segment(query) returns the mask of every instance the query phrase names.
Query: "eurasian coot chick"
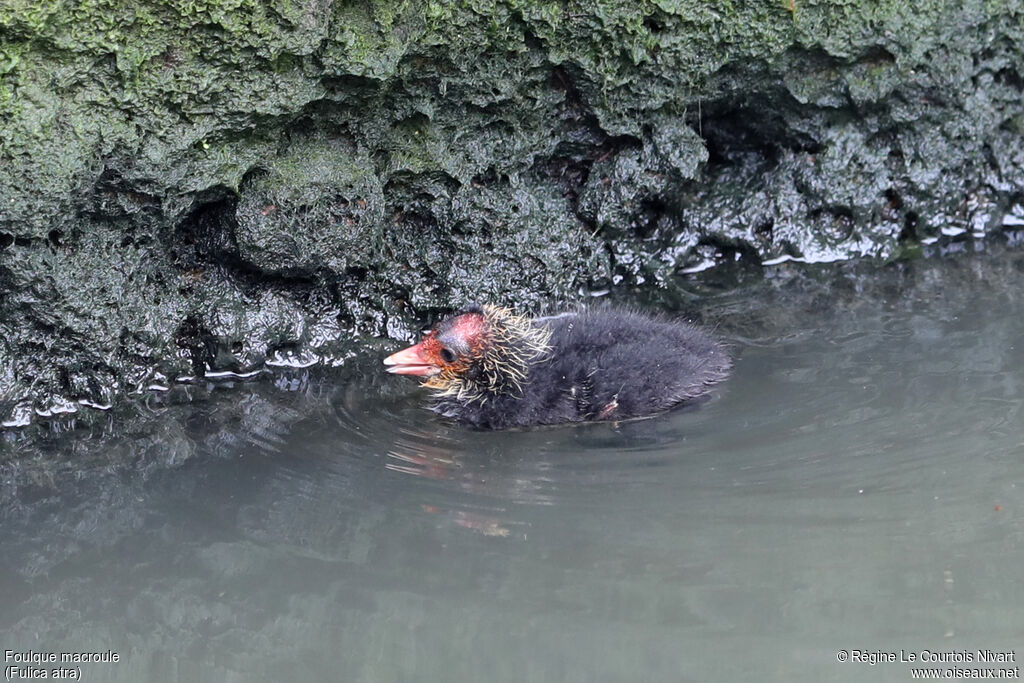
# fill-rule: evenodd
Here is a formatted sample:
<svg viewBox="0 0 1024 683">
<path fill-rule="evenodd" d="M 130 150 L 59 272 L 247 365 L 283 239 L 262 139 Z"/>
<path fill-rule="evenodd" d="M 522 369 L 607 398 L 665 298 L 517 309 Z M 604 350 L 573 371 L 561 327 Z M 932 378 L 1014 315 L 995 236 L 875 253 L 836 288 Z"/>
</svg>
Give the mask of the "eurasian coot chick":
<svg viewBox="0 0 1024 683">
<path fill-rule="evenodd" d="M 477 428 L 494 429 L 585 421 L 616 420 L 651 415 L 706 394 L 710 386 L 727 377 L 731 363 L 722 346 L 704 331 L 687 323 L 616 309 L 583 310 L 533 319 L 521 317 L 502 307 L 473 305 L 437 324 L 416 344 L 383 360 L 391 373 L 426 377 L 424 385 L 435 391 L 433 410 L 444 416 Z"/>
</svg>

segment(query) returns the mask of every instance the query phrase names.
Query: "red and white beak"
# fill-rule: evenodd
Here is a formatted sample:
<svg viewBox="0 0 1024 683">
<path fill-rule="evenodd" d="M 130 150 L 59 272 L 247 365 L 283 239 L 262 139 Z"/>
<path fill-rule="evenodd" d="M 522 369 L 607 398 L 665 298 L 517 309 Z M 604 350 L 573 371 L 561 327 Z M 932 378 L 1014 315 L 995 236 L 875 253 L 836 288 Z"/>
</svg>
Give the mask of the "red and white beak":
<svg viewBox="0 0 1024 683">
<path fill-rule="evenodd" d="M 420 376 L 431 376 L 440 372 L 440 368 L 432 364 L 424 355 L 423 342 L 397 352 L 384 359 L 383 363 L 388 366 L 387 373 Z"/>
</svg>

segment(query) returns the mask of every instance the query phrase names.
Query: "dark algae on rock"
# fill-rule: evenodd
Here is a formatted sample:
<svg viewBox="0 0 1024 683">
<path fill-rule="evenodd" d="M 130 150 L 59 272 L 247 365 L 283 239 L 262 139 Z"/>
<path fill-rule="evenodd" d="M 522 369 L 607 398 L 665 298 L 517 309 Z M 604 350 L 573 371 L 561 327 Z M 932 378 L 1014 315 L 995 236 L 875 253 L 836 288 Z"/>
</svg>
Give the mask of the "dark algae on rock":
<svg viewBox="0 0 1024 683">
<path fill-rule="evenodd" d="M 0 17 L 0 423 L 19 424 L 34 414 L 110 405 L 119 394 L 214 372 L 248 373 L 270 362 L 341 361 L 359 336 L 411 337 L 423 319 L 467 300 L 489 300 L 528 309 L 620 283 L 659 282 L 727 259 L 761 262 L 903 256 L 944 233 L 990 233 L 1023 221 L 1024 156 L 1022 107 L 1024 15 L 1018 2 L 667 2 L 370 2 L 217 0 L 37 2 L 3 0 Z"/>
</svg>

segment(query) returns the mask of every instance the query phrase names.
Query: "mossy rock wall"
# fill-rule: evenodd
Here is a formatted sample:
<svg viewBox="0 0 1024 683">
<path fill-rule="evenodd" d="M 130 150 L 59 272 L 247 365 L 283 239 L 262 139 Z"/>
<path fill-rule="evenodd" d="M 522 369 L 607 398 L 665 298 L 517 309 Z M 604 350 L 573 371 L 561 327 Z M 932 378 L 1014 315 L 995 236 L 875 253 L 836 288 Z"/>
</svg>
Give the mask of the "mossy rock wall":
<svg viewBox="0 0 1024 683">
<path fill-rule="evenodd" d="M 738 2 L 370 2 L 218 0 L 35 2 L 4 0 L 0 16 L 0 422 L 20 423 L 29 415 L 112 403 L 117 395 L 216 370 L 249 371 L 268 361 L 343 360 L 356 342 L 374 336 L 408 337 L 425 316 L 478 299 L 538 309 L 623 282 L 660 282 L 720 260 L 832 260 L 859 256 L 894 257 L 942 234 L 994 232 L 1023 221 L 1024 173 L 1024 8 L 1016 1 L 812 2 L 793 0 Z"/>
</svg>

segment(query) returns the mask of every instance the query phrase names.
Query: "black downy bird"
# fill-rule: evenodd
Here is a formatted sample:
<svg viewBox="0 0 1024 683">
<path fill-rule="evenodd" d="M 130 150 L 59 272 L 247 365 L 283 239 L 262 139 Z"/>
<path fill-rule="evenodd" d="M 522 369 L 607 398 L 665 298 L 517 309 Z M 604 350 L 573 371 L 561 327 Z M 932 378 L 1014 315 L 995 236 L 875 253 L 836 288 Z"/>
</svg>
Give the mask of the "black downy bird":
<svg viewBox="0 0 1024 683">
<path fill-rule="evenodd" d="M 620 420 L 652 415 L 704 396 L 712 385 L 727 378 L 732 363 L 722 346 L 711 335 L 688 323 L 616 309 L 583 310 L 532 319 L 518 316 L 503 307 L 472 305 L 436 324 L 418 343 L 383 359 L 389 373 L 426 377 L 423 385 L 435 391 L 433 410 L 460 423 L 485 430 L 571 422 Z"/>
<path fill-rule="evenodd" d="M 654 415 L 707 394 L 711 386 L 727 378 L 731 362 L 723 347 L 711 335 L 689 324 L 635 312 L 608 308 L 576 311 L 529 319 L 500 306 L 472 305 L 435 325 L 419 343 L 383 359 L 389 373 L 425 377 L 423 385 L 434 390 L 433 410 L 443 416 L 480 429 L 502 429 L 564 423 L 627 419 Z"/>
</svg>

